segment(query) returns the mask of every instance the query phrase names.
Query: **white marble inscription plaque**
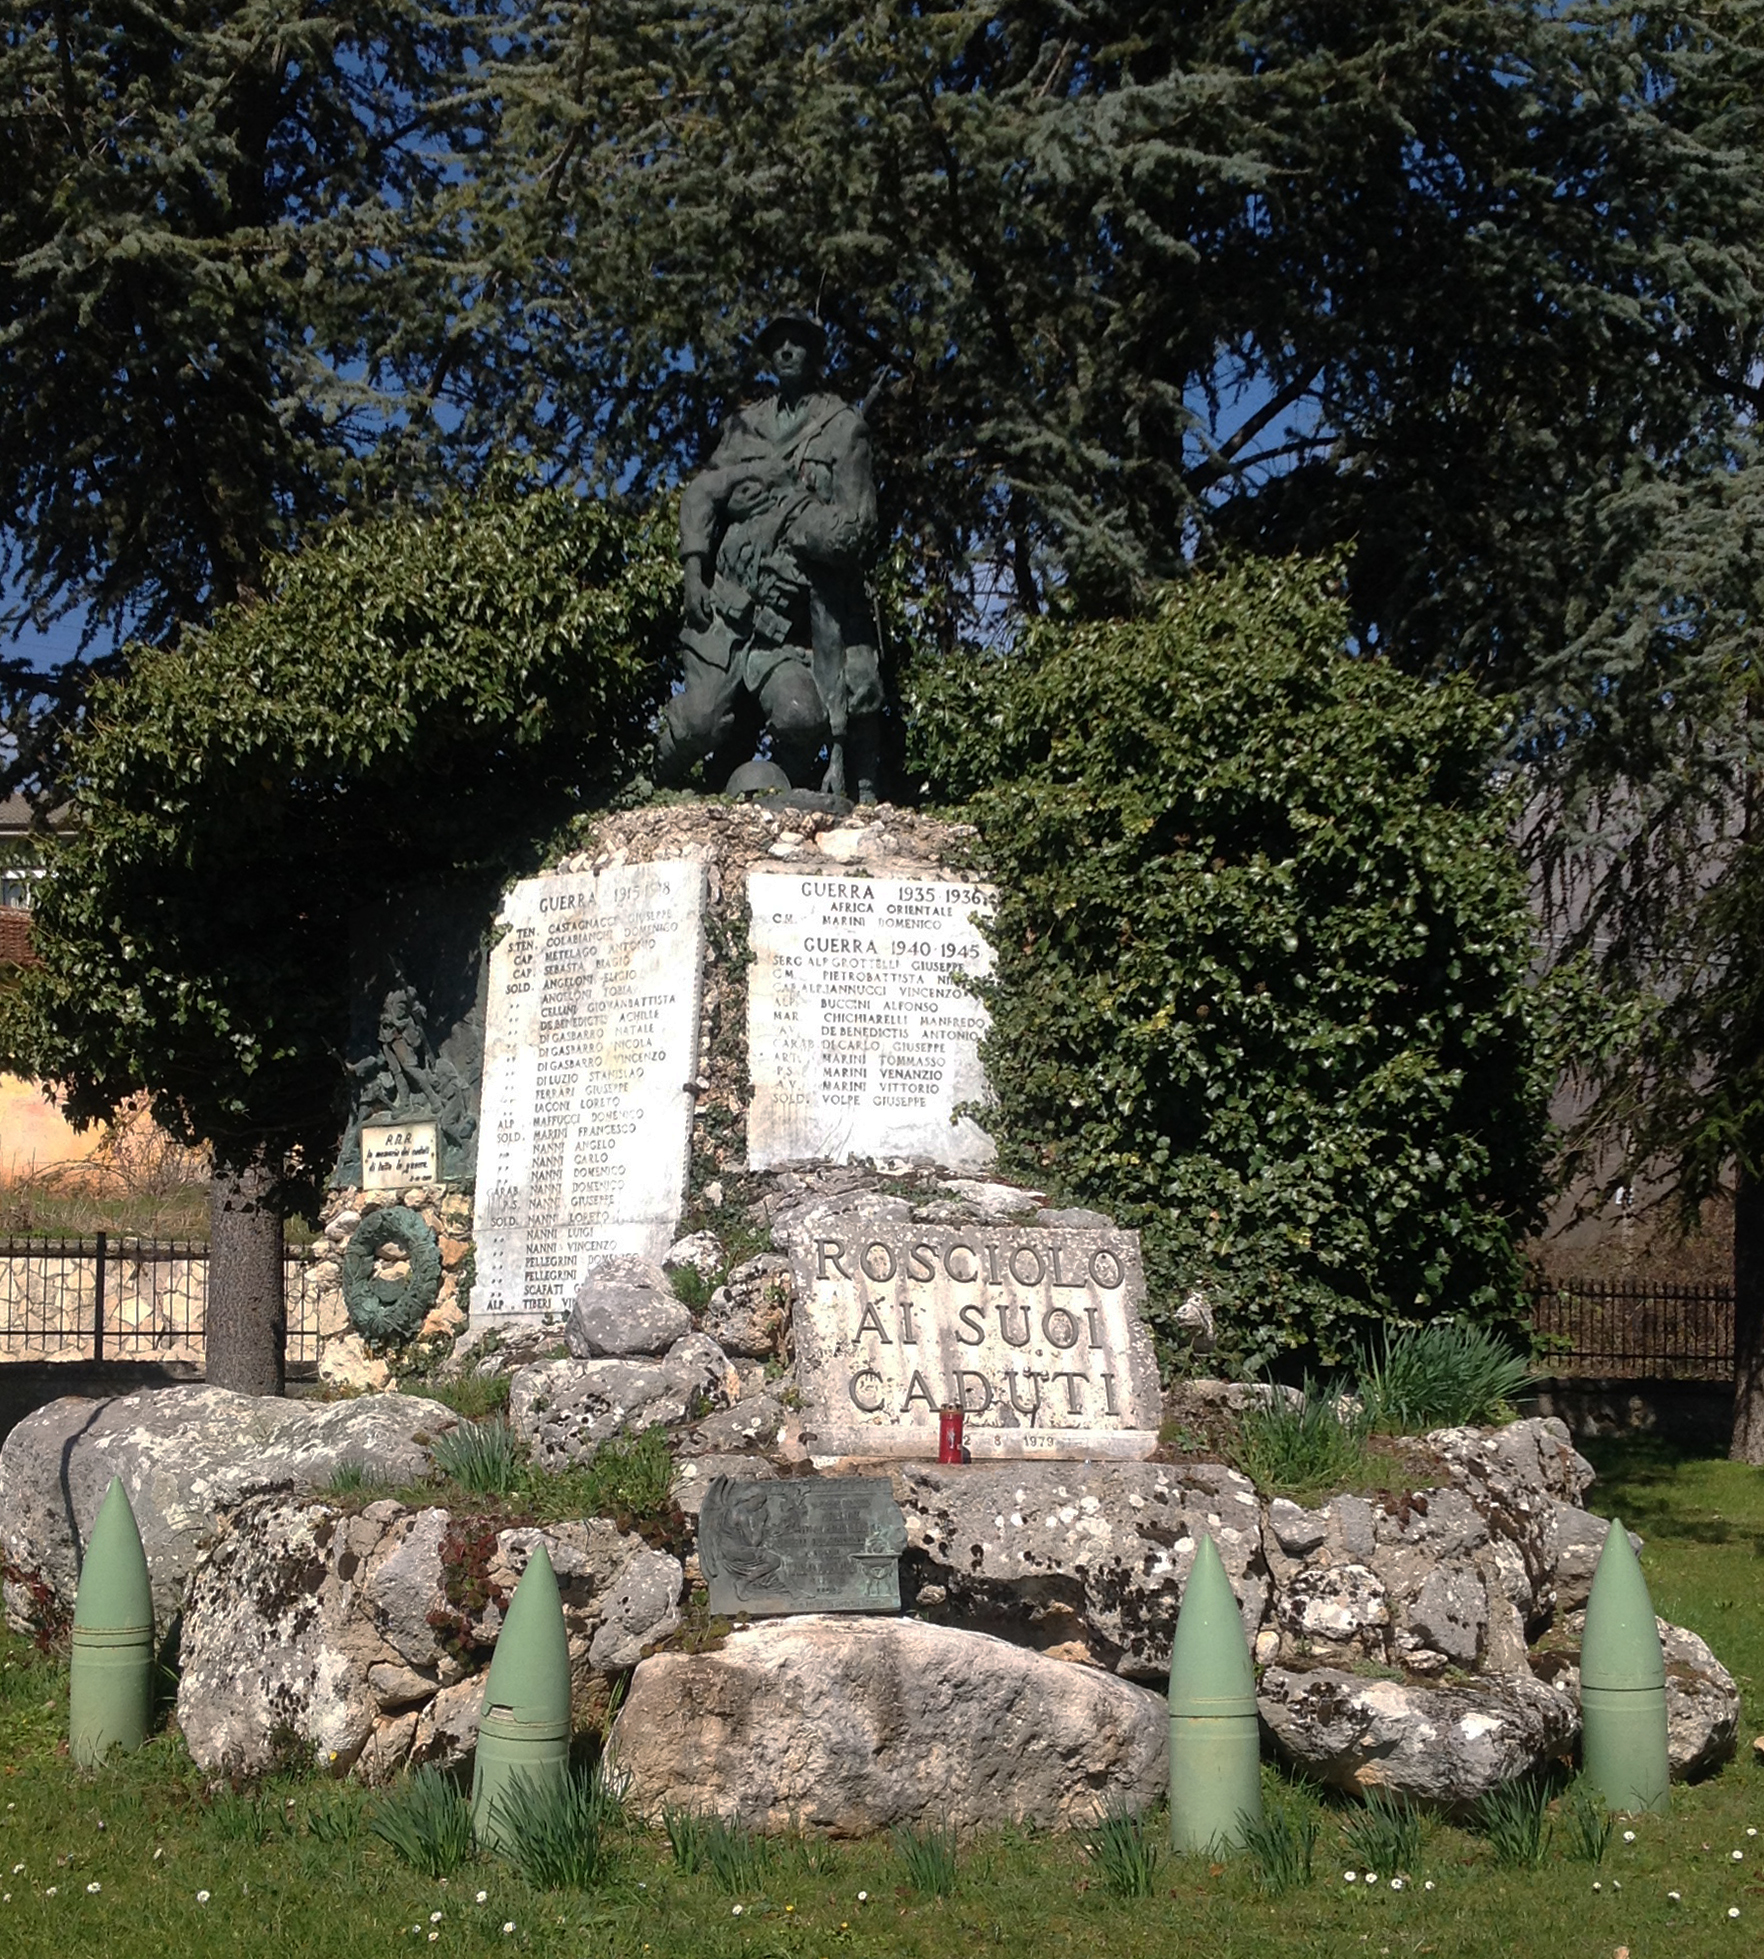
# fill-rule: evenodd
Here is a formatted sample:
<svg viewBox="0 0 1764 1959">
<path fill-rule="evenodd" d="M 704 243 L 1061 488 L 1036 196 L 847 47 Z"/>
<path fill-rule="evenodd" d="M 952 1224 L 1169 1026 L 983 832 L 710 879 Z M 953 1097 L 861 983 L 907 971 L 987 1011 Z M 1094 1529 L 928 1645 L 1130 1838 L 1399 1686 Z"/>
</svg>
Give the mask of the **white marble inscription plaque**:
<svg viewBox="0 0 1764 1959">
<path fill-rule="evenodd" d="M 399 1190 L 409 1185 L 434 1183 L 438 1177 L 437 1125 L 432 1121 L 416 1121 L 398 1124 L 364 1125 L 361 1131 L 362 1188 L 367 1191 Z"/>
<path fill-rule="evenodd" d="M 747 880 L 754 961 L 750 974 L 748 1028 L 752 1097 L 748 1114 L 748 1162 L 754 1170 L 801 1162 L 905 1156 L 958 1168 L 985 1167 L 994 1157 L 992 1140 L 970 1118 L 951 1119 L 957 1105 L 982 1099 L 986 1086 L 976 1050 L 989 1025 L 984 1008 L 951 977 L 989 973 L 993 954 L 971 919 L 992 910 L 989 887 L 945 881 L 755 872 Z"/>
<path fill-rule="evenodd" d="M 697 862 L 671 861 L 525 879 L 508 894 L 490 963 L 479 1168 L 474 1220 L 477 1266 L 473 1318 L 567 1308 L 589 1264 L 614 1252 L 661 1258 L 680 1218 L 694 1103 L 702 944 L 703 870 Z"/>
<path fill-rule="evenodd" d="M 887 1224 L 823 1213 L 804 1226 L 794 1247 L 793 1334 L 805 1440 L 816 1455 L 936 1456 L 940 1408 L 959 1405 L 965 1410 L 965 1441 L 973 1457 L 1146 1456 L 1155 1446 L 1162 1401 L 1155 1355 L 1139 1311 L 1144 1283 L 1137 1234 L 1106 1229 Z"/>
</svg>

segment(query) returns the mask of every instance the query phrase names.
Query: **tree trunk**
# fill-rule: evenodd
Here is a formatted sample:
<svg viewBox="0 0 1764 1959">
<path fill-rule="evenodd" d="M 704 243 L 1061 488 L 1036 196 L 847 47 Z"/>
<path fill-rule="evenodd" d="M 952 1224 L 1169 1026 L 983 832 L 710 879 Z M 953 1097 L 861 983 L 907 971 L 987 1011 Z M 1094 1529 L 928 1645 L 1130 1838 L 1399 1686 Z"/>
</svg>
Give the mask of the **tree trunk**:
<svg viewBox="0 0 1764 1959">
<path fill-rule="evenodd" d="M 283 1269 L 283 1224 L 276 1178 L 262 1156 L 242 1166 L 218 1164 L 210 1186 L 210 1255 L 206 1319 L 206 1378 L 209 1384 L 252 1395 L 280 1395 L 284 1392 L 286 1323 Z"/>
<path fill-rule="evenodd" d="M 1734 1203 L 1735 1378 L 1730 1460 L 1764 1466 L 1764 1181 L 1741 1165 L 1737 1175 Z"/>
</svg>

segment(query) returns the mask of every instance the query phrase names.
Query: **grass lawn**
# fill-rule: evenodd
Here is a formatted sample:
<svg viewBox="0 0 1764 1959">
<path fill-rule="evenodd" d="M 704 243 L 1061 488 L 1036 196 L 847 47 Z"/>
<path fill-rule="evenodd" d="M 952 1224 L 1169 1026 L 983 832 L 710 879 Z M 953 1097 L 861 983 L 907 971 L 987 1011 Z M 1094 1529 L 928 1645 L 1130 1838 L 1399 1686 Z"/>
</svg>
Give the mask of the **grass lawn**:
<svg viewBox="0 0 1764 1959">
<path fill-rule="evenodd" d="M 1701 1632 L 1741 1680 L 1747 1703 L 1739 1762 L 1700 1788 L 1676 1790 L 1670 1818 L 1637 1820 L 1633 1843 L 1617 1833 L 1602 1867 L 1569 1860 L 1561 1827 L 1541 1870 L 1502 1871 L 1476 1835 L 1434 1825 L 1404 1889 L 1343 1882 L 1342 1809 L 1325 1811 L 1313 1882 L 1272 1901 L 1260 1895 L 1247 1862 L 1163 1861 L 1151 1897 L 1117 1899 L 1083 1856 L 1081 1840 L 1004 1831 L 963 1851 L 952 1896 L 921 1897 L 889 1845 L 785 1844 L 742 1893 L 675 1871 L 660 1833 L 626 1838 L 607 1887 L 591 1895 L 533 1892 L 494 1859 L 475 1860 L 446 1883 L 417 1876 L 368 1830 L 374 1797 L 309 1778 L 274 1779 L 248 1791 L 206 1790 L 174 1737 L 160 1737 L 129 1763 L 92 1778 L 73 1770 L 58 1745 L 66 1727 L 66 1672 L 0 1633 L 0 1956 L 20 1955 L 368 1954 L 423 1951 L 618 1955 L 620 1959 L 835 1959 L 835 1955 L 1101 1955 L 1330 1954 L 1649 1959 L 1654 1955 L 1752 1955 L 1764 1949 L 1764 1834 L 1764 1773 L 1752 1765 L 1750 1743 L 1764 1721 L 1764 1474 L 1642 1443 L 1594 1450 L 1601 1472 L 1593 1507 L 1618 1514 L 1649 1539 L 1642 1561 L 1661 1612 Z"/>
</svg>

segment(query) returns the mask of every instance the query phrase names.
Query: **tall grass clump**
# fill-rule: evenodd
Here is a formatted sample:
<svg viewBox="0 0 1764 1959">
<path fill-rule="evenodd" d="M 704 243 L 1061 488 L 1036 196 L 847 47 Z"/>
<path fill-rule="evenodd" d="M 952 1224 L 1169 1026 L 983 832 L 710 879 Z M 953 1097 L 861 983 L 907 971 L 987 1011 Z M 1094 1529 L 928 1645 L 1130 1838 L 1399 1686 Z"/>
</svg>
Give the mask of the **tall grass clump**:
<svg viewBox="0 0 1764 1959">
<path fill-rule="evenodd" d="M 1261 1818 L 1245 1823 L 1244 1846 L 1254 1864 L 1257 1883 L 1263 1894 L 1273 1898 L 1312 1880 L 1315 1850 L 1321 1824 L 1314 1807 L 1309 1804 L 1268 1803 Z"/>
<path fill-rule="evenodd" d="M 1368 1870 L 1393 1875 L 1415 1871 L 1420 1862 L 1422 1827 L 1420 1812 L 1402 1794 L 1373 1787 L 1366 1791 L 1364 1807 L 1348 1818 L 1343 1827 L 1343 1838 L 1349 1856 Z"/>
<path fill-rule="evenodd" d="M 1511 1418 L 1513 1403 L 1535 1380 L 1527 1361 L 1490 1328 L 1447 1321 L 1421 1327 L 1402 1328 L 1386 1333 L 1381 1346 L 1367 1348 L 1359 1355 L 1360 1390 L 1373 1426 L 1389 1433 L 1417 1433 L 1440 1427 L 1490 1424 Z"/>
<path fill-rule="evenodd" d="M 514 1487 L 520 1467 L 515 1436 L 505 1419 L 498 1418 L 477 1423 L 462 1423 L 430 1443 L 430 1455 L 440 1472 L 472 1495 L 506 1496 Z"/>
<path fill-rule="evenodd" d="M 1102 1816 L 1086 1848 L 1109 1890 L 1119 1897 L 1134 1898 L 1150 1896 L 1161 1851 L 1157 1831 L 1147 1828 L 1144 1817 L 1117 1811 Z"/>
<path fill-rule="evenodd" d="M 1250 1405 L 1239 1418 L 1239 1436 L 1233 1453 L 1235 1464 L 1267 1496 L 1350 1485 L 1362 1477 L 1366 1464 L 1365 1440 L 1368 1424 L 1362 1409 L 1307 1376 L 1300 1394 L 1274 1387 L 1265 1401 Z"/>
<path fill-rule="evenodd" d="M 703 1865 L 718 1888 L 728 1894 L 751 1894 L 762 1890 L 775 1861 L 775 1848 L 765 1836 L 742 1825 L 738 1820 L 719 1817 L 705 1818 L 702 1846 Z"/>
<path fill-rule="evenodd" d="M 1615 1820 L 1601 1792 L 1586 1776 L 1578 1776 L 1566 1792 L 1563 1809 L 1566 1820 L 1570 1854 L 1578 1860 L 1597 1866 L 1603 1863 L 1615 1828 Z"/>
<path fill-rule="evenodd" d="M 896 1827 L 892 1838 L 895 1854 L 903 1867 L 909 1882 L 922 1896 L 948 1896 L 954 1892 L 957 1873 L 957 1836 L 953 1827 L 932 1824 L 916 1830 L 903 1826 Z"/>
<path fill-rule="evenodd" d="M 346 1458 L 335 1465 L 325 1486 L 327 1494 L 344 1496 L 368 1493 L 389 1488 L 388 1480 L 382 1472 L 358 1458 Z"/>
<path fill-rule="evenodd" d="M 603 1883 L 613 1864 L 613 1848 L 609 1840 L 622 1818 L 623 1806 L 619 1790 L 598 1764 L 588 1771 L 573 1771 L 561 1778 L 534 1779 L 522 1773 L 514 1774 L 494 1811 L 505 1832 L 508 1856 L 522 1879 L 540 1890 L 591 1890 Z"/>
<path fill-rule="evenodd" d="M 449 1876 L 464 1864 L 472 1849 L 471 1806 L 451 1780 L 433 1768 L 422 1767 L 384 1798 L 369 1817 L 369 1828 L 402 1859 L 428 1878 Z"/>
<path fill-rule="evenodd" d="M 1476 1802 L 1474 1813 L 1475 1824 L 1488 1841 L 1498 1864 L 1508 1868 L 1539 1868 L 1546 1859 L 1551 1833 L 1547 1812 L 1550 1799 L 1549 1784 L 1542 1776 L 1524 1775 L 1497 1785 Z"/>
<path fill-rule="evenodd" d="M 709 1821 L 703 1814 L 682 1806 L 667 1805 L 662 1811 L 662 1820 L 676 1869 L 683 1875 L 692 1876 L 707 1868 L 707 1848 Z"/>
</svg>

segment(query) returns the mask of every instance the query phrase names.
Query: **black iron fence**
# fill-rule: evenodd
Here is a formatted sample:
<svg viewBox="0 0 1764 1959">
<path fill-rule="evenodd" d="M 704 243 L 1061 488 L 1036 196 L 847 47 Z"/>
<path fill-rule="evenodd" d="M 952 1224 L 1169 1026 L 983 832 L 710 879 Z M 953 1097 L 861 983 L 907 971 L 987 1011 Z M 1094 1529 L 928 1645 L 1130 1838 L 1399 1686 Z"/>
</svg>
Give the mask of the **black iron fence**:
<svg viewBox="0 0 1764 1959">
<path fill-rule="evenodd" d="M 0 1361 L 142 1359 L 203 1364 L 209 1249 L 205 1243 L 154 1241 L 99 1232 L 82 1239 L 29 1236 L 0 1238 Z M 1533 1293 L 1532 1323 L 1545 1371 L 1556 1376 L 1729 1380 L 1733 1370 L 1733 1293 L 1730 1284 L 1683 1285 L 1638 1281 L 1572 1281 L 1546 1284 Z M 320 1340 L 316 1292 L 307 1279 L 307 1254 L 293 1247 L 285 1253 L 288 1363 L 316 1363 Z"/>
<path fill-rule="evenodd" d="M 204 1363 L 209 1248 L 205 1243 L 154 1241 L 99 1232 L 82 1239 L 29 1236 L 0 1238 L 0 1360 L 150 1360 Z M 305 1279 L 307 1260 L 304 1251 L 291 1247 L 284 1253 L 288 1363 L 316 1362 L 319 1343 L 316 1305 Z"/>
<path fill-rule="evenodd" d="M 1731 1380 L 1734 1366 L 1734 1296 L 1731 1284 L 1671 1284 L 1631 1279 L 1627 1281 L 1568 1281 L 1543 1285 L 1533 1295 L 1532 1326 L 1543 1356 L 1540 1366 L 1553 1375 L 1608 1378 Z"/>
</svg>

